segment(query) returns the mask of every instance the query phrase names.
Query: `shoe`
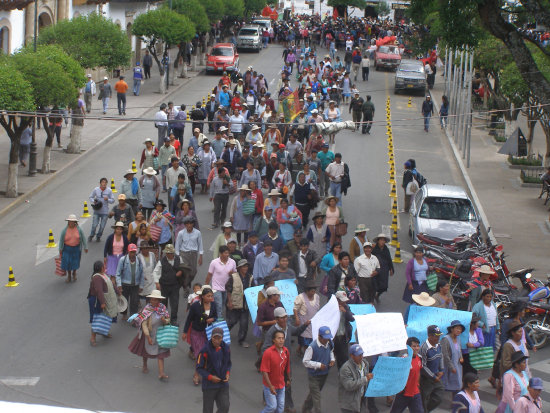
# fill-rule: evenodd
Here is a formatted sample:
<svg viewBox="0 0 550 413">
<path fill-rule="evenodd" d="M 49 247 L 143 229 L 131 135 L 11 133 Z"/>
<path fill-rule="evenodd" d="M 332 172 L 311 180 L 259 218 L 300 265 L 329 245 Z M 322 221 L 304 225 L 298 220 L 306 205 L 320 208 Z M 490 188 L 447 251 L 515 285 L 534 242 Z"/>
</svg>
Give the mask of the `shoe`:
<svg viewBox="0 0 550 413">
<path fill-rule="evenodd" d="M 106 113 L 106 111 L 103 111 L 104 116 Z"/>
<path fill-rule="evenodd" d="M 62 148 L 62 145 L 60 144 L 58 144 L 58 148 Z"/>
<path fill-rule="evenodd" d="M 101 241 L 101 237 L 97 237 L 96 240 L 96 242 L 100 242 Z"/>
<path fill-rule="evenodd" d="M 123 112 L 123 115 L 126 116 L 126 112 Z"/>
<path fill-rule="evenodd" d="M 88 242 L 91 242 L 93 240 L 93 236 L 91 234 L 88 238 Z"/>
<path fill-rule="evenodd" d="M 248 343 L 243 341 L 244 342 L 240 342 L 239 345 L 244 348 L 248 348 L 251 346 Z"/>
</svg>

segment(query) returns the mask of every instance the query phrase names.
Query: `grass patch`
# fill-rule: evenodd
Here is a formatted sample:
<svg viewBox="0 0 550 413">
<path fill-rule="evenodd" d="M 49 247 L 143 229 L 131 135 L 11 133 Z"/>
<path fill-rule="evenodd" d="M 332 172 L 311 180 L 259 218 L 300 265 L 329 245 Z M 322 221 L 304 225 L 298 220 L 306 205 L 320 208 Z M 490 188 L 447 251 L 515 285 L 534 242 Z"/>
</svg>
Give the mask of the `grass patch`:
<svg viewBox="0 0 550 413">
<path fill-rule="evenodd" d="M 503 135 L 498 134 L 494 134 L 493 137 L 496 142 L 498 142 L 503 143 L 507 141 L 506 137 Z"/>
<path fill-rule="evenodd" d="M 541 184 L 541 182 L 540 178 L 533 176 L 528 176 L 524 174 L 522 174 L 521 177 L 522 182 L 524 183 Z"/>
<path fill-rule="evenodd" d="M 534 166 L 542 166 L 542 160 L 535 157 L 516 157 L 509 155 L 508 158 L 508 162 L 513 165 Z"/>
</svg>

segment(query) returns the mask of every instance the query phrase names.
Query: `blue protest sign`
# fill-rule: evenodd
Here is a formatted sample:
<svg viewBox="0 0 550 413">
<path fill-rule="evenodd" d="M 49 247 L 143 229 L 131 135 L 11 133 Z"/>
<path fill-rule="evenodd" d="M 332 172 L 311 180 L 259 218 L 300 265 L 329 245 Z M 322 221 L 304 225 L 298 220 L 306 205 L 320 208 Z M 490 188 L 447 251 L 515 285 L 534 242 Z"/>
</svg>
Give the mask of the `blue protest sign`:
<svg viewBox="0 0 550 413">
<path fill-rule="evenodd" d="M 409 337 L 417 337 L 422 344 L 427 338 L 427 326 L 436 324 L 444 335 L 448 333 L 447 329 L 453 320 L 458 320 L 464 325 L 465 331 L 460 335 L 462 348 L 465 348 L 468 340 L 469 326 L 471 321 L 472 313 L 470 312 L 441 308 L 412 305 L 410 307 L 407 325 L 407 333 Z"/>
<path fill-rule="evenodd" d="M 296 285 L 293 280 L 281 280 L 275 281 L 275 285 L 281 292 L 280 300 L 288 314 L 293 314 L 294 300 L 298 294 Z M 252 321 L 254 324 L 256 319 L 258 308 L 257 301 L 258 303 L 258 293 L 262 290 L 263 286 L 249 287 L 244 292 L 245 298 L 249 309 Z"/>
<path fill-rule="evenodd" d="M 370 304 L 350 304 L 349 307 L 351 312 L 355 315 L 364 315 L 374 313 L 376 312 L 376 308 Z M 356 336 L 355 337 L 356 331 L 356 322 L 352 320 L 351 324 L 352 328 L 351 342 L 358 342 Z"/>
<path fill-rule="evenodd" d="M 411 366 L 412 354 L 412 349 L 407 345 L 408 356 L 404 357 L 395 357 L 379 356 L 373 371 L 373 378 L 369 381 L 367 389 L 365 393 L 365 397 L 381 397 L 394 395 L 400 392 L 404 389 L 407 382 Z"/>
<path fill-rule="evenodd" d="M 205 331 L 207 336 L 207 339 L 210 340 L 211 338 L 212 332 L 214 328 L 222 328 L 223 332 L 223 341 L 228 344 L 231 344 L 231 339 L 229 330 L 226 321 L 217 321 L 213 323 L 206 327 Z"/>
</svg>

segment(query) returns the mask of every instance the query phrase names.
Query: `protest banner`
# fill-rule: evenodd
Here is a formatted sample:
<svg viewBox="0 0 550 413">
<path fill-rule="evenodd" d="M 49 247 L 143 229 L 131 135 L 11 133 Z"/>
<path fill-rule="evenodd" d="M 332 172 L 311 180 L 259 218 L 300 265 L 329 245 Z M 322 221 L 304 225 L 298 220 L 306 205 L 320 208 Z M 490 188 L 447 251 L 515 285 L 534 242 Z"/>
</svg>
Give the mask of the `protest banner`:
<svg viewBox="0 0 550 413">
<path fill-rule="evenodd" d="M 417 337 L 422 344 L 427 338 L 427 326 L 436 324 L 444 335 L 448 333 L 447 329 L 453 320 L 458 320 L 465 326 L 465 332 L 460 336 L 462 348 L 464 349 L 468 340 L 469 326 L 471 321 L 472 313 L 470 312 L 441 308 L 412 305 L 409 310 L 409 314 L 407 326 L 407 332 L 409 337 Z"/>
<path fill-rule="evenodd" d="M 293 307 L 296 296 L 298 295 L 297 288 L 293 280 L 279 280 L 275 281 L 275 285 L 281 292 L 280 300 L 288 314 L 293 314 Z M 257 302 L 258 298 L 258 293 L 262 290 L 263 286 L 258 286 L 245 289 L 244 294 L 248 306 L 253 324 L 256 319 L 258 308 Z"/>
<path fill-rule="evenodd" d="M 328 326 L 334 338 L 337 331 L 339 325 L 340 319 L 340 314 L 338 303 L 336 298 L 333 294 L 330 299 L 315 315 L 311 320 L 312 330 L 312 336 L 314 339 L 317 338 L 319 328 L 323 326 Z"/>
<path fill-rule="evenodd" d="M 350 304 L 349 307 L 351 312 L 355 315 L 364 315 L 374 313 L 376 312 L 376 308 L 371 304 Z M 352 320 L 351 324 L 352 328 L 351 342 L 357 342 L 356 333 L 357 328 L 356 327 L 356 322 Z"/>
<path fill-rule="evenodd" d="M 373 370 L 373 378 L 368 384 L 365 394 L 366 397 L 381 397 L 394 395 L 402 391 L 405 387 L 408 379 L 413 353 L 411 348 L 407 346 L 408 355 L 405 357 L 393 357 L 383 356 L 379 357 Z"/>
<path fill-rule="evenodd" d="M 407 333 L 404 325 L 403 318 L 401 313 L 371 313 L 371 314 L 355 316 L 355 321 L 357 325 L 357 331 L 358 341 L 363 349 L 365 356 L 380 354 L 395 351 L 402 350 L 406 348 Z"/>
</svg>

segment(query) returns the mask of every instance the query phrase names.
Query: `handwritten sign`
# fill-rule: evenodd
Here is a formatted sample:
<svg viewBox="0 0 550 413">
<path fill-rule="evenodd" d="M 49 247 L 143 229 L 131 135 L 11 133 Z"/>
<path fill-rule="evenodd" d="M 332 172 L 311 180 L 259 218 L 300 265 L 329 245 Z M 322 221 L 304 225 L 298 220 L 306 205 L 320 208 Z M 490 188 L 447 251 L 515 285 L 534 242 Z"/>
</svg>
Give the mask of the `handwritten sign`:
<svg viewBox="0 0 550 413">
<path fill-rule="evenodd" d="M 376 309 L 373 305 L 369 304 L 350 304 L 349 307 L 351 312 L 355 315 L 364 315 L 374 313 L 376 313 Z M 351 342 L 357 342 L 356 335 L 356 321 L 351 322 L 352 329 Z"/>
<path fill-rule="evenodd" d="M 460 335 L 462 348 L 465 348 L 468 340 L 469 326 L 471 321 L 472 313 L 464 311 L 454 310 L 442 308 L 416 306 L 410 306 L 407 330 L 409 337 L 417 337 L 422 344 L 427 338 L 427 326 L 432 325 L 437 325 L 443 334 L 447 334 L 447 329 L 453 320 L 459 320 L 465 327 L 465 331 Z"/>
<path fill-rule="evenodd" d="M 312 332 L 312 337 L 317 339 L 319 328 L 323 326 L 328 326 L 333 336 L 335 336 L 339 326 L 340 320 L 340 314 L 338 303 L 336 297 L 333 295 L 329 301 L 319 310 L 311 320 Z"/>
<path fill-rule="evenodd" d="M 226 321 L 217 321 L 213 323 L 206 327 L 205 331 L 207 336 L 207 339 L 210 340 L 211 338 L 212 332 L 214 328 L 222 328 L 223 332 L 223 341 L 228 344 L 231 344 L 231 339 L 229 330 Z"/>
<path fill-rule="evenodd" d="M 275 281 L 275 285 L 281 292 L 280 300 L 288 314 L 293 314 L 294 300 L 298 294 L 296 285 L 293 280 L 279 280 Z M 262 290 L 263 286 L 258 286 L 245 289 L 244 293 L 253 323 L 255 323 L 258 309 L 258 293 Z"/>
<path fill-rule="evenodd" d="M 367 397 L 381 397 L 394 395 L 400 392 L 405 388 L 408 378 L 411 366 L 412 356 L 413 353 L 411 348 L 407 346 L 408 353 L 407 357 L 393 357 L 383 356 L 379 357 L 373 370 L 373 378 L 369 383 L 365 395 Z"/>
<path fill-rule="evenodd" d="M 355 316 L 355 321 L 357 325 L 357 331 L 358 341 L 364 351 L 364 355 L 368 356 L 406 349 L 407 332 L 404 325 L 403 318 L 401 313 L 371 313 L 371 314 Z"/>
</svg>

